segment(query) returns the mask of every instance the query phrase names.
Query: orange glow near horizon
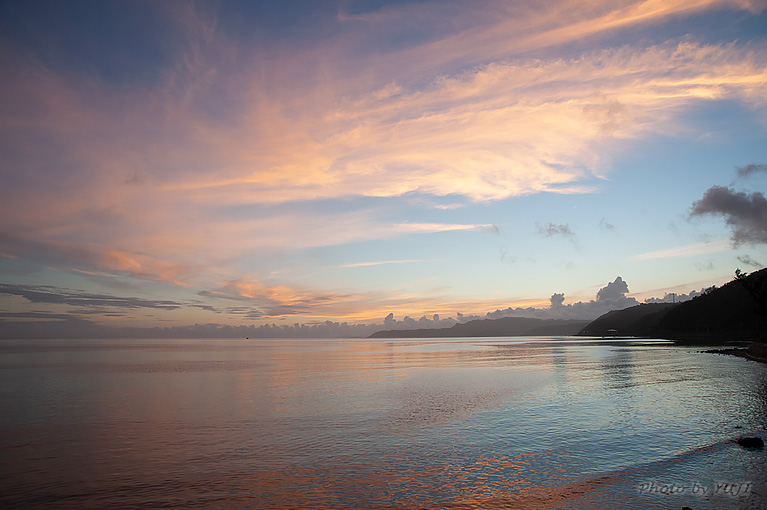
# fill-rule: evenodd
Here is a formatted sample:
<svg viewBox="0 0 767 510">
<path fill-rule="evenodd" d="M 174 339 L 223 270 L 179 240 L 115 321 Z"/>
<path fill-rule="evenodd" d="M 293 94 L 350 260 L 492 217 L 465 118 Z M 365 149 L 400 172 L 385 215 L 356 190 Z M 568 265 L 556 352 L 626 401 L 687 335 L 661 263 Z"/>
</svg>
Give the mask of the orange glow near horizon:
<svg viewBox="0 0 767 510">
<path fill-rule="evenodd" d="M 625 276 L 638 294 L 708 278 L 720 279 L 742 261 L 764 266 L 764 243 L 726 245 L 728 221 L 689 222 L 690 204 L 716 183 L 758 188 L 763 171 L 733 182 L 732 168 L 763 164 L 764 112 L 767 107 L 767 45 L 763 35 L 722 29 L 715 38 L 695 23 L 727 15 L 747 27 L 765 16 L 765 5 L 745 0 L 582 2 L 563 0 L 533 6 L 515 2 L 443 9 L 405 2 L 357 13 L 348 5 L 324 13 L 312 30 L 277 35 L 264 26 L 263 41 L 230 29 L 226 5 L 208 10 L 178 5 L 146 8 L 162 31 L 146 33 L 165 53 L 132 54 L 127 47 L 109 47 L 115 58 L 76 57 L 78 41 L 62 46 L 60 63 L 49 63 L 47 50 L 22 37 L 0 46 L 3 178 L 0 206 L 0 251 L 8 285 L 47 285 L 96 293 L 125 292 L 151 300 L 170 295 L 205 321 L 223 324 L 290 318 L 302 321 L 375 321 L 387 315 L 482 314 L 496 308 L 548 307 L 551 294 L 565 292 L 568 303 L 595 298 L 583 290 Z M 108 46 L 95 31 L 87 36 Z M 644 172 L 654 176 L 639 185 Z M 697 259 L 682 267 L 684 257 Z"/>
</svg>

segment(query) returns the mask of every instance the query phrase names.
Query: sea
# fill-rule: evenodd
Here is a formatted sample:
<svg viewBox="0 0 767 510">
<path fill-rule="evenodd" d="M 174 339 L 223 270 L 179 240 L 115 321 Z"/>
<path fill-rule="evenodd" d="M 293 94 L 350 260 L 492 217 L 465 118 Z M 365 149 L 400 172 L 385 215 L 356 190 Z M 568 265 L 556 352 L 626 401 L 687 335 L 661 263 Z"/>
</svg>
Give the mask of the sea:
<svg viewBox="0 0 767 510">
<path fill-rule="evenodd" d="M 764 449 L 741 447 L 735 440 L 748 435 L 767 439 L 767 365 L 742 358 L 709 353 L 659 340 L 554 337 L 427 339 L 198 339 L 0 340 L 0 509 L 262 508 L 463 509 L 763 509 L 767 507 L 767 455 Z"/>
</svg>

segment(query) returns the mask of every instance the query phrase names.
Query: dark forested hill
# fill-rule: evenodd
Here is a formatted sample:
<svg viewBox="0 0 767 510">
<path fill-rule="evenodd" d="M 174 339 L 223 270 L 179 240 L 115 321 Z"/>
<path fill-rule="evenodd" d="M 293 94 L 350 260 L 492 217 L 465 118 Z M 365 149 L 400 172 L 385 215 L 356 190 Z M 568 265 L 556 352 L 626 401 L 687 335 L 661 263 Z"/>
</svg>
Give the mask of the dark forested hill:
<svg viewBox="0 0 767 510">
<path fill-rule="evenodd" d="M 689 301 L 678 304 L 645 304 L 618 311 L 610 312 L 600 317 L 581 330 L 579 334 L 600 336 L 608 334 L 608 330 L 615 330 L 614 334 L 630 336 L 653 336 L 678 340 L 703 341 L 726 339 L 752 339 L 767 336 L 767 268 L 744 277 L 736 279 L 719 288 L 710 291 Z"/>
<path fill-rule="evenodd" d="M 492 320 L 475 320 L 455 325 L 450 328 L 398 330 L 379 331 L 370 338 L 409 338 L 476 337 L 582 335 L 595 336 L 617 335 L 626 336 L 654 337 L 693 341 L 716 341 L 732 339 L 753 339 L 767 336 L 767 268 L 741 278 L 737 278 L 718 289 L 714 287 L 708 292 L 689 301 L 676 304 L 667 303 L 643 304 L 622 310 L 612 311 L 592 321 L 562 320 L 510 317 Z"/>
<path fill-rule="evenodd" d="M 580 335 L 597 336 L 615 335 L 634 336 L 645 336 L 652 335 L 664 316 L 673 308 L 681 304 L 663 303 L 656 304 L 641 304 L 627 309 L 611 311 L 601 316 L 589 324 L 579 332 Z"/>
</svg>

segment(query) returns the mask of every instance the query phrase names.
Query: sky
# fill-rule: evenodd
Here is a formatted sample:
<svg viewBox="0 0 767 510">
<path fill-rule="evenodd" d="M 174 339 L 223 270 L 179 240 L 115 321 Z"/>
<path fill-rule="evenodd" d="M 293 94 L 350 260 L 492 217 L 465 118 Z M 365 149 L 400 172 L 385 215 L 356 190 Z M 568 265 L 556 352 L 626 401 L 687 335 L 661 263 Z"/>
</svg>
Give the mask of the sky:
<svg viewBox="0 0 767 510">
<path fill-rule="evenodd" d="M 77 1 L 1 0 L 0 5 L 0 331 L 0 336 L 154 334 L 238 334 L 250 332 L 353 336 L 384 327 L 447 326 L 458 321 L 514 315 L 591 319 L 612 308 L 688 296 L 732 279 L 736 268 L 754 272 L 767 262 L 767 0 L 411 1 L 407 0 L 177 1 Z"/>
</svg>

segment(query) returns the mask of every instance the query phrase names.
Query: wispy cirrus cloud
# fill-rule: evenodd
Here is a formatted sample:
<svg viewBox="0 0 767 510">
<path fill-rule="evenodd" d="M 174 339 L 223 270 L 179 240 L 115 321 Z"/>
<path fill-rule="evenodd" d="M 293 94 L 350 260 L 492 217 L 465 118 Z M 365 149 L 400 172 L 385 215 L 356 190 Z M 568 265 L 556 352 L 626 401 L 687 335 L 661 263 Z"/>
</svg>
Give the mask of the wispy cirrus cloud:
<svg viewBox="0 0 767 510">
<path fill-rule="evenodd" d="M 159 281 L 183 286 L 197 268 L 197 264 L 182 255 L 172 258 L 164 258 L 155 251 L 155 254 L 142 253 L 136 250 L 122 250 L 108 244 L 110 240 L 102 239 L 101 244 L 91 243 L 80 243 L 64 240 L 36 240 L 33 236 L 12 234 L 0 231 L 0 257 L 6 258 L 30 260 L 51 267 L 79 272 L 85 274 L 104 276 L 114 276 L 123 275 L 141 279 Z"/>
<path fill-rule="evenodd" d="M 481 9 L 464 9 L 459 2 L 440 2 L 440 9 L 434 9 L 431 3 L 384 9 L 367 14 L 349 16 L 341 13 L 340 20 L 355 22 L 371 34 L 385 29 L 389 23 L 416 29 L 419 34 L 430 28 L 437 35 L 418 44 L 380 55 L 377 63 L 385 74 L 390 76 L 414 66 L 437 75 L 445 67 L 475 66 L 476 64 L 508 59 L 510 55 L 536 53 L 543 49 L 562 46 L 585 38 L 611 34 L 620 29 L 628 29 L 700 12 L 721 9 L 732 9 L 758 12 L 766 8 L 757 0 L 673 0 L 669 1 L 645 0 L 613 2 L 602 0 L 585 3 L 577 0 L 561 0 L 535 4 L 527 2 L 486 2 Z"/>
<path fill-rule="evenodd" d="M 6 229 L 36 233 L 36 238 L 108 245 L 121 253 L 140 245 L 148 258 L 192 252 L 216 259 L 216 246 L 240 253 L 261 246 L 321 245 L 416 232 L 474 228 L 420 224 L 379 225 L 364 211 L 353 216 L 298 213 L 234 217 L 212 213 L 225 204 L 269 203 L 343 196 L 391 196 L 415 191 L 440 195 L 461 194 L 480 201 L 536 192 L 588 192 L 594 186 L 578 182 L 605 170 L 599 147 L 610 139 L 639 137 L 644 133 L 675 130 L 674 112 L 687 102 L 718 97 L 752 99 L 766 79 L 755 53 L 747 49 L 684 44 L 651 48 L 640 54 L 629 48 L 610 50 L 576 60 L 491 65 L 469 73 L 439 79 L 423 90 L 398 93 L 388 98 L 359 96 L 352 103 L 340 96 L 330 108 L 309 110 L 289 123 L 281 109 L 266 112 L 273 122 L 221 124 L 188 105 L 163 119 L 139 105 L 132 105 L 144 115 L 118 110 L 107 100 L 93 104 L 73 88 L 63 95 L 51 92 L 71 86 L 48 73 L 28 93 L 48 96 L 52 107 L 23 121 L 24 128 L 68 146 L 54 167 L 31 147 L 5 168 L 33 165 L 36 182 L 64 164 L 71 179 L 34 187 L 34 196 L 24 191 L 31 175 L 12 174 L 3 205 Z M 10 141 L 23 120 L 11 114 L 3 121 Z M 143 129 L 154 117 L 163 130 Z M 255 111 L 260 103 L 243 101 L 245 111 Z M 216 168 L 215 179 L 203 178 L 205 168 Z M 104 144 L 91 145 L 92 135 L 104 139 Z M 277 143 L 275 131 L 286 135 Z M 333 133 L 323 135 L 314 125 Z"/>
<path fill-rule="evenodd" d="M 731 249 L 730 243 L 726 240 L 717 240 L 717 241 L 698 243 L 639 254 L 632 257 L 635 260 L 646 260 L 668 258 L 688 257 L 716 253 Z"/>
<path fill-rule="evenodd" d="M 556 225 L 552 223 L 549 223 L 545 225 L 538 225 L 538 234 L 547 237 L 563 237 L 572 242 L 577 244 L 577 237 L 568 224 L 560 224 Z"/>
<path fill-rule="evenodd" d="M 347 268 L 370 267 L 383 265 L 398 264 L 405 264 L 418 263 L 435 262 L 439 259 L 411 259 L 409 260 L 398 260 L 376 261 L 361 262 L 339 265 L 334 267 L 341 268 Z"/>
<path fill-rule="evenodd" d="M 364 211 L 353 214 L 338 214 L 316 213 L 307 217 L 292 213 L 276 215 L 261 219 L 247 220 L 236 218 L 213 220 L 201 227 L 200 223 L 188 223 L 179 218 L 179 227 L 166 233 L 161 224 L 155 233 L 151 225 L 153 218 L 146 216 L 147 232 L 136 236 L 126 232 L 115 232 L 93 242 L 75 242 L 57 233 L 52 233 L 52 239 L 37 240 L 41 235 L 19 235 L 0 231 L 0 256 L 7 258 L 23 258 L 57 268 L 71 270 L 87 274 L 120 275 L 181 285 L 205 282 L 204 273 L 226 272 L 225 260 L 276 249 L 318 247 L 375 239 L 390 239 L 405 235 L 466 231 L 485 232 L 497 232 L 497 227 L 491 224 L 470 224 L 405 222 L 399 223 L 383 221 Z"/>
<path fill-rule="evenodd" d="M 82 308 L 105 308 L 132 309 L 145 308 L 167 310 L 180 309 L 183 305 L 179 302 L 167 300 L 151 300 L 134 297 L 119 297 L 103 294 L 96 294 L 70 289 L 64 289 L 52 286 L 8 284 L 0 284 L 0 294 L 20 296 L 32 303 L 40 303 L 72 306 Z"/>
<path fill-rule="evenodd" d="M 614 33 L 716 9 L 762 11 L 760 2 L 704 0 L 581 2 L 566 0 L 535 4 L 527 2 L 487 2 L 479 6 L 459 2 L 423 3 L 379 9 L 371 13 L 336 12 L 312 38 L 265 45 L 227 33 L 210 4 L 158 4 L 168 30 L 167 55 L 148 76 L 117 85 L 93 69 L 56 65 L 9 46 L 0 47 L 0 154 L 5 162 L 0 168 L 0 254 L 58 268 L 168 282 L 254 301 L 261 313 L 287 315 L 311 310 L 336 313 L 354 300 L 345 294 L 247 282 L 236 262 L 262 254 L 442 232 L 500 232 L 495 224 L 457 220 L 443 204 L 445 215 L 408 223 L 387 209 L 372 209 L 371 200 L 423 195 L 435 201 L 456 197 L 454 204 L 498 201 L 538 193 L 575 194 L 596 192 L 608 174 L 616 144 L 658 135 L 703 134 L 699 126 L 685 124 L 684 113 L 697 105 L 726 100 L 760 112 L 767 106 L 767 53 L 763 42 L 707 44 L 690 37 L 649 44 L 638 39 L 600 48 L 589 42 Z M 440 309 L 450 298 L 371 297 L 357 300 L 385 308 L 396 302 Z M 359 201 L 339 212 L 317 205 L 328 199 Z M 545 234 L 575 239 L 568 225 L 551 225 Z M 413 37 L 391 37 L 393 26 Z M 746 175 L 762 170 L 744 166 Z"/>
<path fill-rule="evenodd" d="M 754 174 L 761 173 L 767 173 L 767 164 L 749 164 L 742 167 L 736 167 L 736 172 L 739 177 L 743 177 Z"/>
<path fill-rule="evenodd" d="M 477 69 L 433 77 L 418 89 L 386 86 L 379 90 L 340 94 L 329 107 L 303 109 L 299 118 L 290 120 L 291 134 L 281 140 L 282 151 L 264 147 L 252 164 L 233 164 L 211 177 L 168 185 L 194 199 L 229 196 L 232 200 L 279 201 L 351 195 L 394 196 L 416 191 L 438 195 L 460 194 L 475 200 L 494 200 L 537 192 L 578 193 L 593 191 L 594 185 L 585 181 L 606 171 L 603 145 L 613 139 L 634 138 L 657 132 L 672 133 L 684 129 L 675 117 L 678 109 L 692 101 L 734 98 L 764 101 L 765 70 L 756 49 L 707 46 L 687 42 L 648 48 L 638 53 L 634 47 L 603 50 L 574 59 L 522 60 L 487 64 Z M 255 134 L 247 129 L 231 133 L 229 157 L 243 154 L 238 138 Z M 269 111 L 279 127 L 283 111 Z M 288 103 L 281 107 L 293 111 L 299 106 Z"/>
<path fill-rule="evenodd" d="M 750 255 L 746 254 L 744 255 L 740 255 L 736 258 L 743 264 L 759 269 L 761 269 L 765 266 L 761 264 L 761 263 L 754 259 Z"/>
</svg>

